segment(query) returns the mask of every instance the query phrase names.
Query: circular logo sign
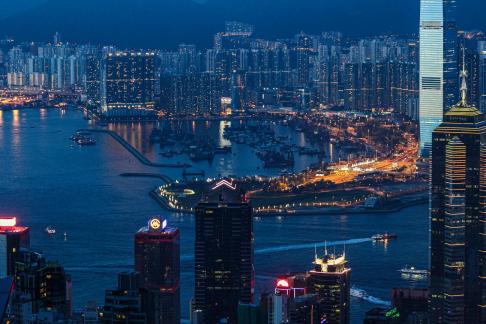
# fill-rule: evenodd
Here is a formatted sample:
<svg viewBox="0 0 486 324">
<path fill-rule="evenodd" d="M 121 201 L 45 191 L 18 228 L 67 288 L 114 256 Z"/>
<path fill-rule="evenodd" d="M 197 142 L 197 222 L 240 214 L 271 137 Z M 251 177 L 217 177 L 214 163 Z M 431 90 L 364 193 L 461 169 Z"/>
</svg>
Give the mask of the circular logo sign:
<svg viewBox="0 0 486 324">
<path fill-rule="evenodd" d="M 149 224 L 151 229 L 154 230 L 159 230 L 161 227 L 161 223 L 160 219 L 159 219 L 153 218 L 155 219 L 150 220 Z"/>
</svg>

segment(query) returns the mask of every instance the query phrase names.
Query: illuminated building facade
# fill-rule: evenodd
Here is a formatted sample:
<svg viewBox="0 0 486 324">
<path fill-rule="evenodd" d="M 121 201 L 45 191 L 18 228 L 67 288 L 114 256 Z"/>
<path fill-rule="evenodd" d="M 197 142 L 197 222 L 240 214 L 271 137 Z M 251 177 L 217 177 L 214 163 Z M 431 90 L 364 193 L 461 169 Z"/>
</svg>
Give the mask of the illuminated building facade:
<svg viewBox="0 0 486 324">
<path fill-rule="evenodd" d="M 124 115 L 129 116 L 143 115 L 154 109 L 155 105 L 155 53 L 151 52 L 131 51 L 126 51 L 122 52 L 111 52 L 107 54 L 103 62 L 102 79 L 102 112 L 107 115 L 112 116 Z"/>
<path fill-rule="evenodd" d="M 427 156 L 431 146 L 432 138 L 432 132 L 442 121 L 443 113 L 452 107 L 457 100 L 458 86 L 457 37 L 457 26 L 455 18 L 456 0 L 421 0 L 420 19 L 420 92 L 419 104 L 420 124 L 420 147 L 422 155 Z"/>
<path fill-rule="evenodd" d="M 90 55 L 86 57 L 86 93 L 87 99 L 89 103 L 95 105 L 99 105 L 101 97 L 100 95 L 101 85 L 101 59 L 96 55 Z"/>
<path fill-rule="evenodd" d="M 30 231 L 28 227 L 17 226 L 15 216 L 10 218 L 0 218 L 0 278 L 14 275 L 15 271 L 15 265 L 19 252 L 21 248 L 30 248 Z"/>
<path fill-rule="evenodd" d="M 349 323 L 350 289 L 350 278 L 351 270 L 348 266 L 344 254 L 340 256 L 328 254 L 326 249 L 325 256 L 321 259 L 315 257 L 314 265 L 314 269 L 309 272 L 309 276 L 307 281 L 308 293 L 317 295 L 318 299 L 318 313 L 319 319 L 325 323 L 337 323 L 344 324 Z"/>
<path fill-rule="evenodd" d="M 461 90 L 462 98 L 459 104 L 451 108 L 444 116 L 444 122 L 433 131 L 431 185 L 431 249 L 430 306 L 431 323 L 484 323 L 486 319 L 486 252 L 484 237 L 485 236 L 486 178 L 486 124 L 483 114 L 475 107 L 468 104 L 466 99 L 467 90 L 465 78 L 466 73 L 462 72 L 463 80 Z"/>
<path fill-rule="evenodd" d="M 141 228 L 135 235 L 135 271 L 139 273 L 139 286 L 146 291 L 145 296 L 144 306 L 147 313 L 147 319 L 150 323 L 173 324 L 180 322 L 180 233 L 178 228 L 167 226 L 167 221 L 156 218 L 150 220 L 148 226 Z"/>
<path fill-rule="evenodd" d="M 297 56 L 297 83 L 301 86 L 307 86 L 310 80 L 310 58 L 313 51 L 313 38 L 310 36 L 303 33 L 297 35 L 297 46 L 296 50 Z"/>
<path fill-rule="evenodd" d="M 219 323 L 222 319 L 231 324 L 237 322 L 238 303 L 251 304 L 253 289 L 253 254 L 252 231 L 252 210 L 249 204 L 245 202 L 241 194 L 229 180 L 222 180 L 214 185 L 207 198 L 198 204 L 196 208 L 195 271 L 195 287 L 194 310 L 199 310 L 203 312 L 205 323 Z"/>
</svg>

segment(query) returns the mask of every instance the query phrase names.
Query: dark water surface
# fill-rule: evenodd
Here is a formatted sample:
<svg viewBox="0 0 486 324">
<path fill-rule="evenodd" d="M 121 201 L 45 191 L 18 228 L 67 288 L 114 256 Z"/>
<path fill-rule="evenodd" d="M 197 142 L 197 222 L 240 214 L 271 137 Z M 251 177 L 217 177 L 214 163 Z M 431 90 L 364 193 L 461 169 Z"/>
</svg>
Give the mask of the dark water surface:
<svg viewBox="0 0 486 324">
<path fill-rule="evenodd" d="M 61 262 L 72 276 L 75 308 L 80 308 L 90 300 L 96 300 L 101 306 L 105 289 L 116 287 L 116 272 L 131 269 L 133 262 L 133 234 L 153 215 L 162 214 L 181 229 L 182 249 L 182 316 L 188 317 L 189 301 L 193 288 L 192 260 L 194 225 L 194 217 L 165 213 L 147 194 L 160 182 L 152 179 L 123 178 L 118 175 L 125 172 L 160 172 L 175 178 L 180 178 L 181 170 L 151 168 L 143 166 L 110 137 L 101 134 L 96 135 L 97 145 L 90 147 L 73 146 L 68 139 L 76 129 L 88 127 L 80 112 L 48 110 L 24 110 L 0 113 L 0 216 L 15 215 L 21 224 L 32 227 L 31 240 L 33 248 L 43 251 L 48 258 Z M 397 270 L 409 264 L 425 270 L 428 263 L 428 226 L 427 205 L 421 205 L 392 214 L 285 218 L 255 219 L 255 264 L 257 292 L 271 290 L 274 276 L 286 272 L 304 271 L 310 268 L 314 252 L 313 244 L 327 241 L 330 249 L 343 250 L 343 244 L 332 245 L 335 241 L 349 240 L 346 245 L 346 254 L 352 269 L 352 285 L 365 290 L 372 296 L 389 301 L 391 288 L 410 285 L 421 286 L 426 282 L 403 278 Z M 206 169 L 209 175 L 242 173 L 239 162 L 248 174 L 260 173 L 251 167 L 259 164 L 248 149 L 236 149 L 236 155 L 209 165 L 205 162 L 198 166 Z M 359 323 L 365 311 L 377 306 L 352 297 L 352 323 Z M 398 233 L 398 239 L 385 246 L 366 240 L 373 234 L 386 231 Z M 59 234 L 55 237 L 48 237 L 43 230 L 50 225 L 56 227 Z M 62 236 L 67 232 L 67 240 Z"/>
</svg>

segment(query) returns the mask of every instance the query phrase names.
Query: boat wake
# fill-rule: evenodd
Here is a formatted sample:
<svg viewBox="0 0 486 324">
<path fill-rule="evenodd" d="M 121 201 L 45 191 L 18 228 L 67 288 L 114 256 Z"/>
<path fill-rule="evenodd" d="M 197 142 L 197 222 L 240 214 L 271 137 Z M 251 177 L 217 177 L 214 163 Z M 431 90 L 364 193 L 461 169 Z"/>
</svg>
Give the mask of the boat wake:
<svg viewBox="0 0 486 324">
<path fill-rule="evenodd" d="M 366 242 L 370 242 L 372 240 L 369 238 L 362 238 L 358 239 L 353 239 L 347 240 L 335 241 L 315 243 L 299 244 L 282 246 L 265 248 L 255 250 L 255 255 L 262 255 L 283 252 L 308 249 L 313 249 L 314 247 L 321 248 L 327 246 L 328 247 L 332 246 L 347 245 L 361 244 Z"/>
<path fill-rule="evenodd" d="M 390 307 L 391 306 L 391 302 L 383 300 L 379 298 L 375 297 L 369 295 L 365 290 L 354 287 L 352 287 L 350 293 L 351 296 L 356 298 L 361 299 L 367 302 L 377 305 Z"/>
<path fill-rule="evenodd" d="M 314 247 L 321 248 L 325 247 L 349 245 L 360 244 L 372 241 L 370 238 L 358 238 L 360 239 L 355 239 L 336 241 L 313 243 L 299 244 L 271 247 L 256 249 L 254 252 L 255 255 L 265 255 L 284 252 L 309 249 L 314 249 Z M 193 255 L 181 255 L 181 261 L 191 261 L 194 259 Z"/>
</svg>

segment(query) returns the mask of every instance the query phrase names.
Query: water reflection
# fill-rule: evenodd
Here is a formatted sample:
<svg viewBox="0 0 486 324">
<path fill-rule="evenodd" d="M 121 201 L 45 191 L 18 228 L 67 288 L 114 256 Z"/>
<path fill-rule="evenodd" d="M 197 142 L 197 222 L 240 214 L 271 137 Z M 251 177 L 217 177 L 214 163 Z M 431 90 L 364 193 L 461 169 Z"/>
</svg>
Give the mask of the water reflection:
<svg viewBox="0 0 486 324">
<path fill-rule="evenodd" d="M 272 122 L 238 120 L 228 121 L 211 121 L 179 120 L 177 121 L 165 121 L 146 123 L 139 123 L 123 124 L 117 123 L 108 125 L 108 129 L 116 132 L 151 160 L 155 162 L 168 163 L 184 163 L 192 165 L 195 170 L 204 170 L 207 176 L 213 177 L 222 176 L 243 176 L 252 175 L 273 176 L 278 175 L 283 171 L 279 169 L 265 169 L 262 162 L 256 155 L 257 148 L 252 148 L 245 144 L 235 143 L 224 137 L 226 127 L 236 124 L 242 125 L 246 123 L 271 128 L 277 137 L 288 138 L 289 143 L 295 147 L 306 147 L 328 151 L 328 143 L 322 143 L 310 144 L 304 133 L 295 131 L 289 127 Z M 186 152 L 188 145 L 205 145 L 223 147 L 232 146 L 232 153 L 215 155 L 213 159 L 197 161 L 191 160 Z M 313 156 L 295 154 L 295 164 L 293 170 L 301 171 L 318 162 L 320 158 Z M 176 143 L 168 144 L 161 144 L 157 141 L 151 141 L 151 135 L 154 128 L 162 130 L 161 136 L 163 140 L 176 141 Z M 182 145 L 179 140 L 191 138 L 194 143 Z"/>
<path fill-rule="evenodd" d="M 13 117 L 12 121 L 12 125 L 15 127 L 19 127 L 20 123 L 20 121 L 19 117 L 20 113 L 19 110 L 13 110 L 12 113 L 12 117 Z"/>
</svg>

